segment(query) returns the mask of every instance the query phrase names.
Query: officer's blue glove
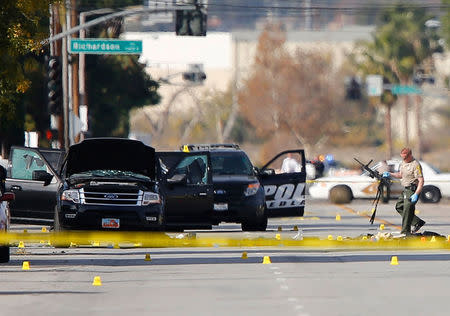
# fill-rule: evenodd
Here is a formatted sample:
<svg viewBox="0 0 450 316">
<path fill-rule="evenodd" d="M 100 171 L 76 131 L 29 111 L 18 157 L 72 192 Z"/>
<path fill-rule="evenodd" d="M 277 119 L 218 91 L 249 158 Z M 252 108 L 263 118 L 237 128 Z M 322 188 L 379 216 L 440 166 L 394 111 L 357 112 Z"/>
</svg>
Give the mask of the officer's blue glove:
<svg viewBox="0 0 450 316">
<path fill-rule="evenodd" d="M 386 178 L 390 178 L 391 177 L 389 172 L 383 172 L 382 177 Z"/>
<path fill-rule="evenodd" d="M 418 200 L 418 196 L 419 198 L 418 194 L 414 193 L 410 198 L 410 200 L 412 203 L 416 203 Z"/>
</svg>

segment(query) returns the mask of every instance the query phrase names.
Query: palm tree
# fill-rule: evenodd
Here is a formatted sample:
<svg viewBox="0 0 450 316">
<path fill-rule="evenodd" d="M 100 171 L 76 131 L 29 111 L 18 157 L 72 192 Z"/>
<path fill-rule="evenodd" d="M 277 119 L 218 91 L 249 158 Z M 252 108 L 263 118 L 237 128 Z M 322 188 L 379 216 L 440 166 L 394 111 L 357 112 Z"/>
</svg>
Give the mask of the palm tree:
<svg viewBox="0 0 450 316">
<path fill-rule="evenodd" d="M 382 23 L 378 26 L 371 42 L 362 43 L 359 47 L 363 50 L 362 59 L 358 64 L 358 68 L 366 74 L 380 74 L 392 83 L 399 83 L 402 85 L 411 85 L 416 68 L 421 65 L 432 56 L 435 51 L 437 36 L 432 36 L 426 32 L 425 22 L 430 18 L 423 8 L 416 7 L 409 5 L 399 4 L 392 8 L 385 10 L 380 18 Z M 409 146 L 408 129 L 409 96 L 404 96 L 404 114 L 405 144 Z M 386 125 L 390 124 L 390 109 L 392 105 L 388 105 L 393 99 L 384 93 L 379 103 L 387 107 Z M 388 156 L 392 154 L 391 134 L 386 136 L 388 144 Z M 386 126 L 386 131 L 390 130 L 390 126 Z M 419 145 L 419 156 L 422 150 Z M 422 140 L 418 139 L 418 143 L 420 144 Z M 417 135 L 420 136 L 420 130 Z"/>
</svg>

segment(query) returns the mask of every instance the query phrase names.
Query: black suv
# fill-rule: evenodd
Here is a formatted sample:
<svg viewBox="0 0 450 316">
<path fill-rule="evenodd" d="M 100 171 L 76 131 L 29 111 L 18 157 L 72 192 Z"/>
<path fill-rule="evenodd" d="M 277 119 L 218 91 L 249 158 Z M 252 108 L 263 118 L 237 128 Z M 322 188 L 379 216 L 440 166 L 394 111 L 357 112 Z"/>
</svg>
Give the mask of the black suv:
<svg viewBox="0 0 450 316">
<path fill-rule="evenodd" d="M 237 222 L 242 224 L 242 230 L 248 231 L 267 230 L 267 217 L 296 216 L 303 216 L 304 210 L 305 181 L 306 177 L 304 151 L 300 150 L 285 151 L 277 155 L 260 169 L 253 166 L 246 153 L 236 144 L 187 144 L 180 147 L 183 152 L 209 151 L 211 159 L 214 194 L 214 202 L 212 216 L 215 225 L 221 222 Z M 295 172 L 281 173 L 281 167 L 282 163 L 280 157 L 295 154 L 298 160 L 299 168 Z"/>
<path fill-rule="evenodd" d="M 92 138 L 71 146 L 66 154 L 61 150 L 54 150 L 39 148 L 11 147 L 6 188 L 16 193 L 16 200 L 11 203 L 11 219 L 13 223 L 54 224 L 55 229 L 138 230 L 176 230 L 204 228 L 212 228 L 209 215 L 213 202 L 212 179 L 209 152 L 186 153 L 177 151 L 171 152 L 155 152 L 154 148 L 135 140 L 115 138 Z"/>
</svg>

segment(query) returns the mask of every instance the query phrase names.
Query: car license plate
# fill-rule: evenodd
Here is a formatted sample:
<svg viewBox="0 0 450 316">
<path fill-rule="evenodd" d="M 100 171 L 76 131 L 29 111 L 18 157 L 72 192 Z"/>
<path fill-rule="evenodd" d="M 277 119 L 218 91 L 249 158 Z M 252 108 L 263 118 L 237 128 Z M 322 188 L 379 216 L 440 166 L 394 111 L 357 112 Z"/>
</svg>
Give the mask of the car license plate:
<svg viewBox="0 0 450 316">
<path fill-rule="evenodd" d="M 228 210 L 228 204 L 226 203 L 215 203 L 214 206 L 214 210 L 217 211 L 224 211 Z"/>
<path fill-rule="evenodd" d="M 116 229 L 120 227 L 120 221 L 119 219 L 111 218 L 102 218 L 102 228 L 114 228 Z"/>
</svg>

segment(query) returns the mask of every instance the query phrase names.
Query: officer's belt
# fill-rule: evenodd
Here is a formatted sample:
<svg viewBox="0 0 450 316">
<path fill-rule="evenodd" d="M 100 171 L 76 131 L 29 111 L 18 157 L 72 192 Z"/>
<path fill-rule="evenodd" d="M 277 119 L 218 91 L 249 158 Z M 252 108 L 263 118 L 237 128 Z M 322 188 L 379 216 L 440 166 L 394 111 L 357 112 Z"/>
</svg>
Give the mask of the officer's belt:
<svg viewBox="0 0 450 316">
<path fill-rule="evenodd" d="M 405 186 L 405 189 L 409 189 L 413 191 L 415 191 L 417 189 L 417 185 L 415 184 L 411 184 L 413 185 Z"/>
</svg>

